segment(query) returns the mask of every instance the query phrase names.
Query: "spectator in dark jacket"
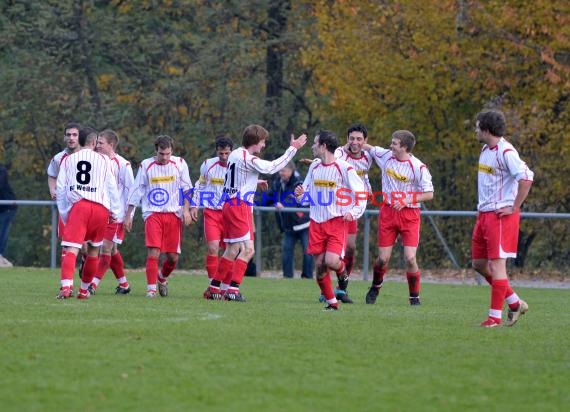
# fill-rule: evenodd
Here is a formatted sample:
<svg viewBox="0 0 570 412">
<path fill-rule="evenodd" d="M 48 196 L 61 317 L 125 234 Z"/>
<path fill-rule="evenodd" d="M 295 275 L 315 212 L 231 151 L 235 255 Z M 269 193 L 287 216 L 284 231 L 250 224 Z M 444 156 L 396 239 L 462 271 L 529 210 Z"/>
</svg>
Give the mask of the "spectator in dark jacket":
<svg viewBox="0 0 570 412">
<path fill-rule="evenodd" d="M 7 244 L 10 226 L 13 219 L 16 213 L 17 205 L 12 205 L 0 204 L 0 267 L 13 267 L 12 263 L 4 257 L 4 254 Z M 8 182 L 8 173 L 6 167 L 0 163 L 0 200 L 15 200 L 16 198 L 14 193 Z"/>
<path fill-rule="evenodd" d="M 301 277 L 309 279 L 313 278 L 314 263 L 312 255 L 307 254 L 309 218 L 308 212 L 293 212 L 277 211 L 276 216 L 278 226 L 283 234 L 282 253 L 282 260 L 283 276 L 286 278 L 294 278 L 294 253 L 296 241 L 300 241 L 303 249 L 303 261 Z M 295 187 L 302 184 L 304 179 L 296 170 L 294 162 L 292 160 L 288 165 L 279 172 L 279 176 L 274 179 L 270 188 L 265 197 L 267 199 L 266 206 L 274 205 L 277 209 L 299 207 L 294 196 L 294 191 Z"/>
</svg>

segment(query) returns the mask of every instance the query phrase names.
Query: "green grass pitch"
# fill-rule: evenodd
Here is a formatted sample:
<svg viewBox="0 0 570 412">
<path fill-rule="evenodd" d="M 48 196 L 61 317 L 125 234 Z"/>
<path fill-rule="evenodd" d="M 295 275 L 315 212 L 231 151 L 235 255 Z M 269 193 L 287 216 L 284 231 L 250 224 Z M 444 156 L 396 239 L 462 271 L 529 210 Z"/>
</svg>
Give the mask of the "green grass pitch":
<svg viewBox="0 0 570 412">
<path fill-rule="evenodd" d="M 516 290 L 531 308 L 513 328 L 484 329 L 477 326 L 486 317 L 490 294 L 487 286 L 423 284 L 421 307 L 408 307 L 406 283 L 386 282 L 376 305 L 363 304 L 368 283 L 354 280 L 348 288 L 356 303 L 342 306 L 338 312 L 323 312 L 316 282 L 307 280 L 245 278 L 242 290 L 249 302 L 206 301 L 201 297 L 207 283 L 206 276 L 174 275 L 170 282 L 170 297 L 145 299 L 146 280 L 142 272 L 128 274 L 133 290 L 132 295 L 114 296 L 115 280 L 108 273 L 95 296 L 86 301 L 54 299 L 59 285 L 59 271 L 17 268 L 0 270 L 2 284 L 0 341 L 1 345 L 0 406 L 3 411 L 435 411 L 562 411 L 570 405 L 570 316 L 568 312 L 569 290 L 523 288 Z"/>
</svg>

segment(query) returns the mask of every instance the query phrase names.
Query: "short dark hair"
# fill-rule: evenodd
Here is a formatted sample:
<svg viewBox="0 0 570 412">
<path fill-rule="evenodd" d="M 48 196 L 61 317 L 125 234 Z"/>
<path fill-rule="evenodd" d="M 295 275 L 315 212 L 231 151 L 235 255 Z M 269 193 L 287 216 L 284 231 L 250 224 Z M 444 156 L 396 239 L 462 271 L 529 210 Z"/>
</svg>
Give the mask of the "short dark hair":
<svg viewBox="0 0 570 412">
<path fill-rule="evenodd" d="M 221 149 L 228 147 L 232 150 L 233 150 L 234 144 L 232 140 L 228 137 L 227 137 L 223 135 L 221 136 L 216 137 L 215 144 L 215 148 L 216 150 Z"/>
<path fill-rule="evenodd" d="M 292 160 L 287 163 L 287 165 L 283 168 L 287 168 L 293 171 L 296 171 L 296 166 L 294 161 Z"/>
<path fill-rule="evenodd" d="M 174 148 L 174 139 L 171 137 L 167 135 L 159 135 L 155 140 L 154 144 L 155 150 L 170 148 Z"/>
<path fill-rule="evenodd" d="M 324 144 L 329 152 L 333 153 L 338 148 L 339 144 L 337 136 L 334 132 L 327 130 L 320 130 L 315 134 L 318 138 L 318 142 L 321 146 Z"/>
<path fill-rule="evenodd" d="M 79 131 L 80 131 L 82 127 L 79 123 L 75 122 L 68 122 L 64 127 L 64 135 L 67 131 L 67 130 L 75 128 L 76 129 Z"/>
<path fill-rule="evenodd" d="M 110 144 L 115 148 L 117 147 L 119 140 L 118 136 L 116 132 L 110 129 L 107 129 L 99 133 L 99 137 L 104 137 L 107 141 Z"/>
<path fill-rule="evenodd" d="M 405 148 L 408 153 L 411 153 L 416 143 L 416 139 L 412 132 L 405 130 L 397 130 L 392 134 L 392 138 L 400 140 L 400 145 Z"/>
<path fill-rule="evenodd" d="M 83 147 L 97 139 L 97 131 L 93 128 L 88 126 L 80 128 L 79 130 L 79 134 L 78 139 L 79 145 Z"/>
<path fill-rule="evenodd" d="M 259 143 L 262 140 L 267 140 L 269 136 L 269 132 L 265 128 L 257 124 L 253 124 L 246 127 L 243 132 L 242 137 L 242 144 L 244 148 L 248 148 Z"/>
<path fill-rule="evenodd" d="M 489 132 L 492 136 L 503 137 L 506 131 L 506 119 L 504 113 L 498 110 L 486 110 L 478 113 L 476 120 L 479 121 L 479 130 Z"/>
<path fill-rule="evenodd" d="M 366 126 L 360 123 L 355 123 L 349 127 L 347 133 L 347 137 L 353 132 L 360 132 L 362 133 L 364 138 L 367 139 L 368 135 L 368 132 Z"/>
</svg>

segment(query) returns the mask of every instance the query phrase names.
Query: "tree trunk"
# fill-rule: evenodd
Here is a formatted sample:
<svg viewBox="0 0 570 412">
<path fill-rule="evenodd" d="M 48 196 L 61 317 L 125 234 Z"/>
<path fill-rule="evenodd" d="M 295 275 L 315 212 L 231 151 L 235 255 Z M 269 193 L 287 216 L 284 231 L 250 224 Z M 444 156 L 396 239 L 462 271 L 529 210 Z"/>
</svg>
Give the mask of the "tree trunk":
<svg viewBox="0 0 570 412">
<path fill-rule="evenodd" d="M 280 124 L 280 120 L 282 113 L 284 53 L 282 36 L 286 33 L 287 23 L 287 15 L 290 8 L 290 0 L 272 0 L 269 2 L 268 15 L 268 41 L 266 51 L 266 83 L 265 114 L 264 118 L 266 128 L 274 134 L 278 136 L 283 136 L 285 131 Z"/>
</svg>

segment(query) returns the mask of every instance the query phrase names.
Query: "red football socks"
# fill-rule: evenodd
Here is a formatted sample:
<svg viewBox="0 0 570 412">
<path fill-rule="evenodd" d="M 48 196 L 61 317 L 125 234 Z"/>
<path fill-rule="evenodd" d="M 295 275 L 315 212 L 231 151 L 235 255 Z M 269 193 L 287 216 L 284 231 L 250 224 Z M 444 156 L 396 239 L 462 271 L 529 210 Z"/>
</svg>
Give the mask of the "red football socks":
<svg viewBox="0 0 570 412">
<path fill-rule="evenodd" d="M 418 271 L 414 273 L 407 272 L 406 275 L 408 284 L 409 292 L 410 297 L 418 297 L 420 292 L 420 272 Z"/>
<path fill-rule="evenodd" d="M 330 274 L 327 273 L 322 279 L 317 278 L 317 282 L 320 288 L 321 292 L 321 294 L 326 298 L 324 299 L 329 300 L 335 298 L 335 296 L 331 281 Z"/>
<path fill-rule="evenodd" d="M 231 285 L 235 284 L 239 285 L 242 283 L 245 272 L 247 270 L 248 262 L 238 258 L 234 263 L 233 268 L 233 275 L 231 279 Z"/>
<path fill-rule="evenodd" d="M 99 257 L 99 261 L 96 273 L 95 272 L 95 277 L 99 279 L 103 278 L 110 265 L 112 259 L 110 255 L 104 254 L 100 254 Z"/>
<path fill-rule="evenodd" d="M 123 259 L 121 254 L 118 250 L 114 255 L 111 256 L 110 267 L 114 274 L 117 280 L 124 276 L 124 264 Z"/>
<path fill-rule="evenodd" d="M 214 277 L 218 268 L 218 260 L 219 260 L 218 256 L 211 255 L 207 255 L 206 258 L 206 269 L 208 276 L 209 279 L 215 278 Z"/>
<path fill-rule="evenodd" d="M 152 257 L 148 256 L 146 262 L 146 270 L 147 284 L 150 285 L 156 285 L 158 278 L 158 267 L 159 259 L 156 257 Z"/>
</svg>

